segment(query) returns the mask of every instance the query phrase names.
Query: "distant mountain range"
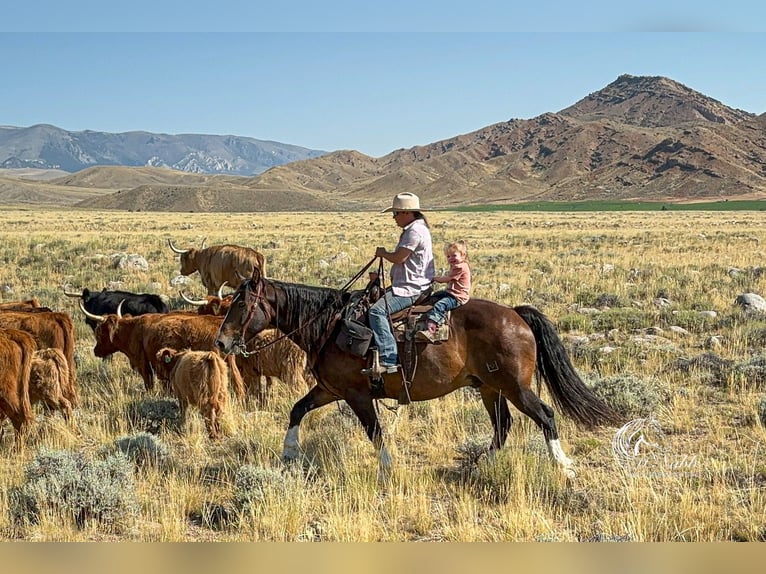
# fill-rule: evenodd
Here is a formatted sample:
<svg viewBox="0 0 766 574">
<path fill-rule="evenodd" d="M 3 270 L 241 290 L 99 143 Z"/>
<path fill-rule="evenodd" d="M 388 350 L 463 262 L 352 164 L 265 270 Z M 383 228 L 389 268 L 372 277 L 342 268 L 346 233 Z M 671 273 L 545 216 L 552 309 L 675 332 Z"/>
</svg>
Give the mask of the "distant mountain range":
<svg viewBox="0 0 766 574">
<path fill-rule="evenodd" d="M 734 109 L 668 78 L 622 75 L 604 88 L 559 111 L 547 113 L 531 119 L 513 119 L 430 144 L 396 151 L 377 159 L 349 149 L 327 153 L 304 150 L 317 156 L 282 163 L 254 176 L 196 174 L 149 167 L 92 167 L 64 177 L 32 181 L 29 174 L 0 178 L 0 203 L 32 203 L 69 205 L 93 209 L 136 209 L 166 211 L 275 211 L 375 209 L 390 205 L 392 195 L 407 190 L 419 194 L 423 204 L 433 208 L 528 201 L 643 200 L 683 202 L 723 199 L 766 199 L 766 116 Z M 86 158 L 103 157 L 107 146 L 94 144 Z M 143 133 L 142 140 L 146 146 L 155 137 L 169 137 Z M 226 162 L 235 167 L 243 157 L 226 156 Z M 70 149 L 59 138 L 55 149 Z M 194 136 L 199 142 L 220 136 Z M 208 155 L 222 158 L 207 147 Z M 238 149 L 231 143 L 226 150 Z"/>
<path fill-rule="evenodd" d="M 190 134 L 171 135 L 137 131 L 121 133 L 110 133 L 86 130 L 77 132 L 67 131 L 51 125 L 42 124 L 29 127 L 0 126 L 0 168 L 13 169 L 55 169 L 72 172 L 95 166 L 165 167 L 189 173 L 253 176 L 261 173 L 272 167 L 295 161 L 319 157 L 327 152 L 292 145 L 231 135 L 212 135 Z"/>
</svg>

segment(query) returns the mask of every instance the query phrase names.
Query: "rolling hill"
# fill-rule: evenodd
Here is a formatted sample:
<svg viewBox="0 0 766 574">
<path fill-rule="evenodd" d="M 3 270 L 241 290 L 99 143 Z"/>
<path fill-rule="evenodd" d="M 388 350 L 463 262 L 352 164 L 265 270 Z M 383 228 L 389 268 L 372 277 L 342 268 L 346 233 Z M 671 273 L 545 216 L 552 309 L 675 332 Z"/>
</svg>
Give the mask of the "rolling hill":
<svg viewBox="0 0 766 574">
<path fill-rule="evenodd" d="M 0 203 L 40 201 L 41 196 L 53 200 L 57 189 L 61 190 L 60 203 L 88 209 L 128 209 L 186 211 L 279 211 L 376 209 L 389 205 L 391 196 L 404 190 L 420 194 L 423 204 L 434 208 L 530 201 L 620 200 L 693 201 L 766 198 L 766 116 L 734 109 L 668 78 L 622 75 L 604 88 L 559 111 L 528 119 L 512 119 L 427 145 L 397 150 L 377 159 L 350 149 L 276 166 L 254 177 L 199 175 L 157 168 L 96 167 L 42 183 L 46 192 L 32 193 L 33 182 L 19 182 L 14 192 L 11 178 L 0 179 Z"/>
</svg>

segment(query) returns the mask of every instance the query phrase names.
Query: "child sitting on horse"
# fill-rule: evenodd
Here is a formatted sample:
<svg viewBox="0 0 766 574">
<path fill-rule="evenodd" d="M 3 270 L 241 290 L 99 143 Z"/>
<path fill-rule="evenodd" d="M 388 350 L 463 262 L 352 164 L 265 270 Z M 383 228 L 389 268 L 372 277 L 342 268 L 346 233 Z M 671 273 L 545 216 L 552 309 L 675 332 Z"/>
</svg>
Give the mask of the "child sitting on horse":
<svg viewBox="0 0 766 574">
<path fill-rule="evenodd" d="M 431 300 L 439 298 L 434 304 L 433 309 L 427 313 L 427 328 L 415 334 L 417 339 L 432 342 L 436 341 L 438 326 L 445 321 L 447 312 L 464 304 L 469 300 L 469 294 L 471 287 L 471 272 L 467 257 L 467 249 L 465 241 L 457 241 L 446 245 L 444 252 L 450 265 L 449 272 L 445 275 L 433 277 L 434 282 L 447 284 L 447 288 L 432 295 Z"/>
</svg>

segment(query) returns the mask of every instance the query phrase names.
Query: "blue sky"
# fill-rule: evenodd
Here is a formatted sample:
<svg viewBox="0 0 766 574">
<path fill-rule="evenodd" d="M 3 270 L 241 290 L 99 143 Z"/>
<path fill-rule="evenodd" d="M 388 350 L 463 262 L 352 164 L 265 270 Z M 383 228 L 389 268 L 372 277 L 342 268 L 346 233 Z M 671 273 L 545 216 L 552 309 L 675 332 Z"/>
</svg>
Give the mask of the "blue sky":
<svg viewBox="0 0 766 574">
<path fill-rule="evenodd" d="M 706 12 L 704 2 L 674 4 L 674 8 L 648 2 L 633 16 L 594 10 L 592 18 L 547 4 L 548 18 L 543 20 L 530 9 L 510 9 L 507 2 L 483 1 L 481 10 L 465 8 L 467 3 L 440 2 L 440 10 L 413 8 L 397 0 L 373 5 L 362 18 L 357 2 L 337 2 L 318 12 L 318 3 L 291 5 L 296 14 L 290 19 L 269 4 L 219 4 L 188 2 L 125 2 L 125 13 L 105 12 L 102 2 L 51 3 L 47 10 L 12 5 L 0 24 L 0 125 L 26 126 L 44 122 L 69 130 L 231 134 L 325 150 L 352 149 L 377 157 L 399 148 L 425 144 L 513 118 L 528 118 L 565 108 L 624 74 L 667 76 L 732 107 L 758 114 L 766 112 L 766 33 L 748 31 L 766 23 L 766 8 L 737 9 L 736 2 L 727 5 L 736 18 Z"/>
</svg>

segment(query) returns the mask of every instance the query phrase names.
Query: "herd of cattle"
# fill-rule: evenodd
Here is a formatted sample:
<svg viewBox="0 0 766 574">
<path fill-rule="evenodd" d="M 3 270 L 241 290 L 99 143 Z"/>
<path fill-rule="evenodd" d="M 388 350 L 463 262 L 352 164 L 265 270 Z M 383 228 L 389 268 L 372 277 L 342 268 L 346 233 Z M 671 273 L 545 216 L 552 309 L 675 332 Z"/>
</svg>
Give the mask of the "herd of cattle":
<svg viewBox="0 0 766 574">
<path fill-rule="evenodd" d="M 263 254 L 250 248 L 233 245 L 219 245 L 198 249 L 180 250 L 169 240 L 169 247 L 180 256 L 181 273 L 186 276 L 198 271 L 209 296 L 197 301 L 181 294 L 185 302 L 198 306 L 197 312 L 171 311 L 158 295 L 103 290 L 74 292 L 64 288 L 64 295 L 78 299 L 79 306 L 95 337 L 94 356 L 104 358 L 119 352 L 126 356 L 132 369 L 141 376 L 147 390 L 154 389 L 155 375 L 179 400 L 183 414 L 189 404 L 196 404 L 202 411 L 210 436 L 218 436 L 220 414 L 227 404 L 229 385 L 240 400 L 250 393 L 263 401 L 275 377 L 288 383 L 309 384 L 305 353 L 275 330 L 262 333 L 263 350 L 248 356 L 219 356 L 214 345 L 216 334 L 231 301 L 231 295 L 225 297 L 222 292 L 225 285 L 237 285 L 256 268 L 265 274 Z M 49 409 L 60 411 L 67 420 L 78 405 L 78 387 L 75 364 L 75 335 L 73 320 L 68 314 L 44 307 L 35 299 L 0 303 L 0 425 L 6 417 L 12 422 L 18 440 L 33 420 L 32 406 L 40 401 Z M 260 385 L 262 375 L 267 385 Z"/>
</svg>

